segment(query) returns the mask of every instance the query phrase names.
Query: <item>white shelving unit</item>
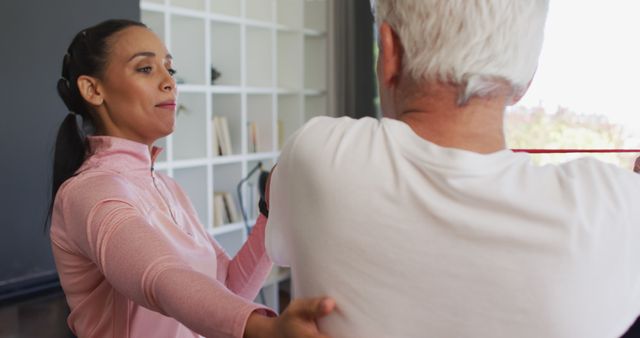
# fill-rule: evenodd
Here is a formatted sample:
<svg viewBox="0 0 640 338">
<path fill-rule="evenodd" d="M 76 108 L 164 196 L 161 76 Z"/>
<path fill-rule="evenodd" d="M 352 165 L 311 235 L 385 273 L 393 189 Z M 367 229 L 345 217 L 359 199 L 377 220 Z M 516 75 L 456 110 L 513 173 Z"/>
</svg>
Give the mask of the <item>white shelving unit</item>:
<svg viewBox="0 0 640 338">
<path fill-rule="evenodd" d="M 258 162 L 262 162 L 264 170 L 268 170 L 276 163 L 283 141 L 311 117 L 328 114 L 329 94 L 327 80 L 331 71 L 328 24 L 330 0 L 141 0 L 141 20 L 162 38 L 173 55 L 179 84 L 179 104 L 176 131 L 157 144 L 165 148 L 156 167 L 175 179 L 186 190 L 207 230 L 215 237 L 230 255 L 234 255 L 248 237 L 243 222 L 214 227 L 213 197 L 215 192 L 228 192 L 238 202 L 236 186 Z M 214 116 L 225 117 L 228 123 L 231 141 L 232 155 L 218 157 L 213 147 L 213 128 L 212 120 Z M 288 279 L 288 271 L 275 268 L 263 287 L 266 305 L 278 310 L 278 291 L 280 283 Z M 257 174 L 243 188 L 244 203 L 252 225 L 257 215 L 257 208 L 251 195 L 257 184 Z M 250 146 L 248 124 L 252 122 L 257 126 L 258 148 L 254 153 Z M 211 66 L 221 74 L 215 82 L 211 82 Z"/>
</svg>

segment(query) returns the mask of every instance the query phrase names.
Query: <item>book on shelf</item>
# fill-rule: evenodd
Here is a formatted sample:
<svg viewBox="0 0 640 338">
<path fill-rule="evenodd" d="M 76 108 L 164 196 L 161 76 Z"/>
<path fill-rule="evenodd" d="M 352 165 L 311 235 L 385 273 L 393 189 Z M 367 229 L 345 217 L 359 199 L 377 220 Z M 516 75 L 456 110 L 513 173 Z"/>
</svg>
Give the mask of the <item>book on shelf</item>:
<svg viewBox="0 0 640 338">
<path fill-rule="evenodd" d="M 216 155 L 225 156 L 232 154 L 232 149 L 230 135 L 227 118 L 219 116 L 214 116 L 213 119 L 213 129 L 212 127 L 214 137 L 216 138 L 215 143 L 217 150 Z"/>
<path fill-rule="evenodd" d="M 212 152 L 212 156 L 216 157 L 221 155 L 221 152 L 220 143 L 218 140 L 218 133 L 216 125 L 216 117 L 214 117 L 211 121 L 211 140 Z"/>
<path fill-rule="evenodd" d="M 227 192 L 225 192 L 223 196 L 224 196 L 224 202 L 227 214 L 228 220 L 229 218 L 230 223 L 235 223 L 240 221 L 236 204 L 231 194 Z"/>
<path fill-rule="evenodd" d="M 278 145 L 278 149 L 282 149 L 283 145 L 284 147 L 285 139 L 285 130 L 284 123 L 282 119 L 278 119 L 277 122 L 277 127 Z"/>
<path fill-rule="evenodd" d="M 258 151 L 258 138 L 257 123 L 254 121 L 249 121 L 247 124 L 248 144 L 248 148 L 250 153 L 257 153 Z"/>
<path fill-rule="evenodd" d="M 227 192 L 215 192 L 214 195 L 213 205 L 214 209 L 214 227 L 217 227 L 226 224 L 239 222 L 240 220 L 237 207 L 235 202 L 231 194 Z"/>
<path fill-rule="evenodd" d="M 213 224 L 214 227 L 218 227 L 224 224 L 229 223 L 225 220 L 224 203 L 224 199 L 222 194 L 216 193 L 215 192 L 213 203 L 214 203 L 213 207 L 214 211 Z"/>
</svg>

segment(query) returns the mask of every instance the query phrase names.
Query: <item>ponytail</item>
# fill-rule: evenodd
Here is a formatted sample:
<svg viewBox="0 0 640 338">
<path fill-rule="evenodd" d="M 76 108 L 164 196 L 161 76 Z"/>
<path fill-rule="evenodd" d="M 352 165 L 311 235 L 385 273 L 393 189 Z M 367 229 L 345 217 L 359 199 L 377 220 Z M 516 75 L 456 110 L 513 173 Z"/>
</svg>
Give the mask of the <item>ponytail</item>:
<svg viewBox="0 0 640 338">
<path fill-rule="evenodd" d="M 63 121 L 58 131 L 55 147 L 53 169 L 52 200 L 54 199 L 60 187 L 64 181 L 73 176 L 80 167 L 84 161 L 87 150 L 86 140 L 81 135 L 75 113 L 69 113 Z"/>
</svg>

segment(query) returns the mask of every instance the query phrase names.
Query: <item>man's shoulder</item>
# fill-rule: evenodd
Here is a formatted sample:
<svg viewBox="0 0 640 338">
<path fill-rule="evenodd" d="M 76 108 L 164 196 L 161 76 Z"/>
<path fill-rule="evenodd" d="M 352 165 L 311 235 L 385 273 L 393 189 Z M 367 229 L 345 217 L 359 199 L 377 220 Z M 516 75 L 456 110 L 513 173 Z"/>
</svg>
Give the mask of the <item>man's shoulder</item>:
<svg viewBox="0 0 640 338">
<path fill-rule="evenodd" d="M 322 131 L 333 131 L 336 129 L 347 131 L 354 128 L 374 128 L 380 123 L 376 118 L 368 117 L 357 119 L 345 116 L 341 117 L 318 116 L 309 120 L 301 129 L 303 132 Z"/>
<path fill-rule="evenodd" d="M 301 142 L 310 143 L 316 143 L 324 145 L 335 143 L 339 141 L 343 142 L 348 140 L 343 139 L 345 135 L 364 136 L 369 132 L 378 128 L 380 124 L 378 120 L 371 118 L 354 119 L 349 117 L 339 117 L 319 116 L 313 118 L 303 125 L 294 135 L 290 141 L 297 143 Z"/>
<path fill-rule="evenodd" d="M 289 138 L 282 150 L 282 157 L 291 156 L 308 161 L 315 159 L 320 159 L 324 156 L 334 156 L 337 152 L 352 151 L 356 151 L 356 148 L 366 146 L 374 136 L 376 130 L 380 125 L 379 121 L 373 118 L 367 118 L 355 119 L 348 117 L 337 117 L 320 116 L 313 118 L 306 123 Z"/>
<path fill-rule="evenodd" d="M 594 179 L 602 179 L 607 180 L 612 178 L 615 179 L 631 180 L 640 182 L 640 176 L 632 171 L 632 168 L 626 169 L 619 166 L 589 157 L 584 157 L 559 164 L 557 167 L 558 170 L 567 175 L 574 177 Z"/>
<path fill-rule="evenodd" d="M 556 166 L 558 177 L 566 184 L 580 185 L 582 190 L 587 192 L 590 191 L 594 193 L 593 198 L 600 200 L 605 199 L 610 202 L 619 203 L 628 203 L 633 201 L 635 196 L 640 189 L 640 176 L 632 171 L 631 168 L 627 169 L 592 158 L 579 158 L 581 159 L 572 160 Z"/>
</svg>

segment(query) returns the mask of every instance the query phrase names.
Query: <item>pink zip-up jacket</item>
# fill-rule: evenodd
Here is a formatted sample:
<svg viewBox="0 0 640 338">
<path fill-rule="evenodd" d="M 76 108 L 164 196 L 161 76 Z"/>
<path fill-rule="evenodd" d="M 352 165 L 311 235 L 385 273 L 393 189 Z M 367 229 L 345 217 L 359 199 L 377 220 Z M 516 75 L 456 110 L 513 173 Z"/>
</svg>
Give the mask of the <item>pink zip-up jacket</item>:
<svg viewBox="0 0 640 338">
<path fill-rule="evenodd" d="M 185 193 L 171 178 L 153 171 L 153 163 L 160 150 L 154 147 L 151 151 L 147 145 L 116 137 L 89 137 L 91 154 L 74 176 L 63 184 L 56 195 L 52 217 L 51 234 L 52 249 L 60 278 L 71 312 L 68 318 L 69 327 L 79 338 L 92 337 L 136 338 L 141 337 L 242 337 L 248 316 L 255 310 L 274 316 L 272 311 L 252 302 L 273 265 L 264 250 L 265 217 L 259 218 L 248 240 L 233 260 L 205 230 Z"/>
</svg>

